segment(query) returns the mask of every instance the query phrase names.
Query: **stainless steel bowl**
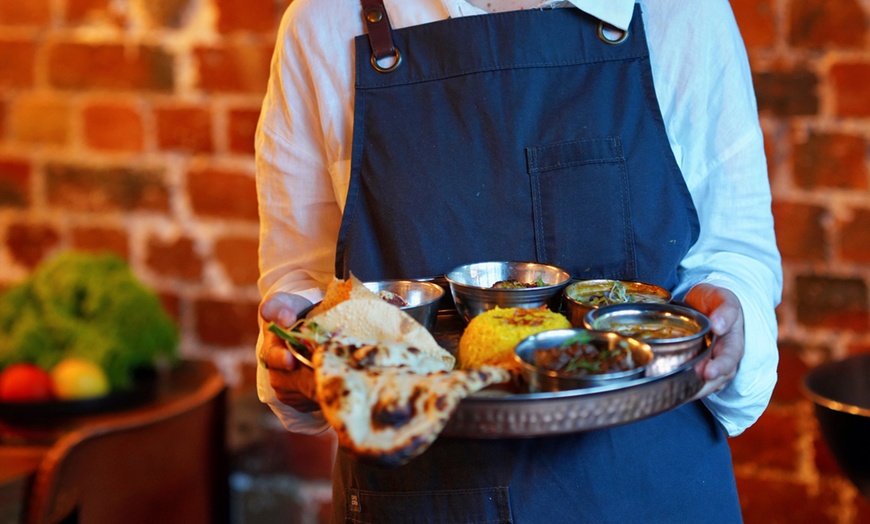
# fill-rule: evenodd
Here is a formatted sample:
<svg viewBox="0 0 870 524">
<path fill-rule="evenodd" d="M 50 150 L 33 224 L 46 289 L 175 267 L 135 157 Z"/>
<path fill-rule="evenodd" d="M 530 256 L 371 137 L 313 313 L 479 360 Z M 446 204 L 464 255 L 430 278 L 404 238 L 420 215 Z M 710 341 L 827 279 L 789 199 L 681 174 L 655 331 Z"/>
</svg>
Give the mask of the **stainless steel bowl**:
<svg viewBox="0 0 870 524">
<path fill-rule="evenodd" d="M 713 341 L 709 318 L 692 308 L 674 304 L 634 303 L 610 305 L 594 309 L 585 314 L 584 324 L 587 329 L 609 331 L 632 337 L 646 343 L 651 347 L 655 357 L 648 370 L 648 375 L 655 376 L 664 374 L 679 367 L 683 363 L 694 357 Z"/>
<path fill-rule="evenodd" d="M 456 309 L 462 318 L 467 322 L 479 314 L 497 307 L 506 308 L 531 308 L 548 306 L 555 310 L 559 307 L 560 293 L 569 280 L 571 275 L 565 270 L 552 265 L 530 262 L 493 261 L 467 264 L 454 268 L 445 275 L 449 285 Z M 515 280 L 526 283 L 543 282 L 540 286 L 516 289 L 492 289 L 493 284 L 505 280 Z"/>
<path fill-rule="evenodd" d="M 814 403 L 814 412 L 823 438 L 840 468 L 866 499 L 870 500 L 870 409 L 870 353 L 864 353 L 825 363 L 810 370 L 805 376 L 803 382 L 803 393 Z"/>
<path fill-rule="evenodd" d="M 625 293 L 626 298 L 633 303 L 667 303 L 671 301 L 671 294 L 664 288 L 643 282 L 601 279 L 573 281 L 564 288 L 563 293 L 566 315 L 574 327 L 584 327 L 584 318 L 588 312 L 604 305 L 610 305 L 618 303 L 619 297 L 610 295 L 616 286 L 620 286 Z"/>
<path fill-rule="evenodd" d="M 430 277 L 413 278 L 410 280 L 433 283 L 441 287 L 445 291 L 439 302 L 439 312 L 454 312 L 455 310 L 453 299 L 451 294 L 449 291 L 449 284 L 443 274 L 438 276 Z"/>
<path fill-rule="evenodd" d="M 635 339 L 610 332 L 596 331 L 575 328 L 545 331 L 525 338 L 515 347 L 515 357 L 522 369 L 523 377 L 527 380 L 530 392 L 548 392 L 570 390 L 600 386 L 642 377 L 653 358 L 653 354 L 650 346 Z M 617 348 L 620 344 L 628 347 L 636 366 L 630 370 L 598 374 L 578 372 L 572 373 L 552 371 L 534 364 L 534 353 L 539 350 L 549 348 L 557 348 L 570 345 L 571 341 L 578 337 L 584 337 L 585 343 L 593 344 L 596 348 L 610 350 Z"/>
<path fill-rule="evenodd" d="M 386 290 L 401 297 L 408 304 L 400 308 L 413 317 L 430 331 L 434 328 L 441 299 L 445 292 L 443 287 L 435 283 L 415 280 L 383 280 L 385 281 L 364 282 L 364 286 L 376 294 Z"/>
</svg>

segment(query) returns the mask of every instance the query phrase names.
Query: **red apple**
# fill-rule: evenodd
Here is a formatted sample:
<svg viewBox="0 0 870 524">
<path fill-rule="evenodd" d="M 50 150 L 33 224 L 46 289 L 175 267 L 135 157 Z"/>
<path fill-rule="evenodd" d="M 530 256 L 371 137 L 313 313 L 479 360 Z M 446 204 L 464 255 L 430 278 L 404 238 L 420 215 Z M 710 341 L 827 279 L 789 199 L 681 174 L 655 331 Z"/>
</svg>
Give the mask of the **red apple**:
<svg viewBox="0 0 870 524">
<path fill-rule="evenodd" d="M 8 366 L 0 372 L 0 401 L 11 402 L 36 402 L 52 400 L 54 396 L 52 379 L 49 373 L 36 365 L 28 363 L 16 363 Z"/>
</svg>

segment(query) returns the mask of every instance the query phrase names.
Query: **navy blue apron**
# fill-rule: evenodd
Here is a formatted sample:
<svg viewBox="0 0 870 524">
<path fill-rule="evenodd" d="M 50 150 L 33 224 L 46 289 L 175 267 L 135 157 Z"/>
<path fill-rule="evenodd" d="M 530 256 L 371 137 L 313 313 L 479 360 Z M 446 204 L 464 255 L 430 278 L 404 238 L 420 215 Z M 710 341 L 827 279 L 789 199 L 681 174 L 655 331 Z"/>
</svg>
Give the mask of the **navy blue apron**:
<svg viewBox="0 0 870 524">
<path fill-rule="evenodd" d="M 629 31 L 618 45 L 607 41 L 598 20 L 575 8 L 528 10 L 452 19 L 391 31 L 399 64 L 392 72 L 376 71 L 371 60 L 372 47 L 364 34 L 356 39 L 356 85 L 351 181 L 339 236 L 336 274 L 345 277 L 351 272 L 362 280 L 437 276 L 462 263 L 489 260 L 534 260 L 563 266 L 576 278 L 638 279 L 672 289 L 677 282 L 676 267 L 698 236 L 698 216 L 671 150 L 656 99 L 640 8 L 636 8 Z M 334 512 L 337 522 L 384 523 L 739 522 L 740 514 L 729 449 L 722 429 L 698 401 L 655 417 L 619 427 L 562 436 L 521 439 L 461 439 L 441 437 L 426 452 L 404 467 L 386 468 L 362 464 L 340 451 L 335 470 Z"/>
</svg>

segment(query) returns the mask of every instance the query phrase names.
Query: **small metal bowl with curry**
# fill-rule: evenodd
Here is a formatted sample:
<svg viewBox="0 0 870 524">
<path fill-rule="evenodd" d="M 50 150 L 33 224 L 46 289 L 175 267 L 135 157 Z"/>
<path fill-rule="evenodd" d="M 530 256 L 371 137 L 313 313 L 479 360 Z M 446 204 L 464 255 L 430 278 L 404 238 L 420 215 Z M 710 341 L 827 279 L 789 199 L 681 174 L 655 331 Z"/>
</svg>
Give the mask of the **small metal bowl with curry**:
<svg viewBox="0 0 870 524">
<path fill-rule="evenodd" d="M 584 324 L 587 329 L 607 331 L 634 338 L 648 344 L 652 349 L 654 358 L 648 370 L 650 376 L 662 375 L 676 369 L 682 364 L 692 359 L 713 342 L 709 318 L 690 307 L 676 304 L 635 303 L 610 305 L 588 311 L 584 319 Z"/>
</svg>

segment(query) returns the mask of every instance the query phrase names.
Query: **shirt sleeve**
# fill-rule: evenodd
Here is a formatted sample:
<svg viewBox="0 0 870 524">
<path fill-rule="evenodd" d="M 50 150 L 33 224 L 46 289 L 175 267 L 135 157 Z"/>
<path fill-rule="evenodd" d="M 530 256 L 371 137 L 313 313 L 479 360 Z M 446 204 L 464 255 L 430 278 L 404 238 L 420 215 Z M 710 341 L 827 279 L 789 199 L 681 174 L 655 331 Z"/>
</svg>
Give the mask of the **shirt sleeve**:
<svg viewBox="0 0 870 524">
<path fill-rule="evenodd" d="M 341 218 L 341 210 L 332 174 L 340 163 L 338 151 L 328 145 L 336 142 L 331 135 L 336 127 L 329 124 L 326 114 L 337 109 L 333 106 L 325 106 L 317 92 L 327 90 L 335 81 L 312 65 L 311 55 L 328 53 L 312 35 L 313 10 L 317 5 L 310 2 L 294 2 L 285 15 L 279 30 L 268 83 L 255 138 L 256 177 L 260 219 L 259 290 L 262 297 L 280 291 L 295 293 L 316 302 L 322 298 L 322 290 L 334 275 L 335 245 Z M 259 399 L 270 406 L 288 430 L 316 434 L 327 427 L 319 415 L 300 413 L 280 402 L 269 384 L 267 371 L 258 363 L 257 386 Z M 263 339 L 262 332 L 256 345 L 259 352 Z"/>
<path fill-rule="evenodd" d="M 725 389 L 704 399 L 704 403 L 731 436 L 738 435 L 757 420 L 767 406 L 776 382 L 778 358 L 775 308 L 781 299 L 782 283 L 781 259 L 775 240 L 767 167 L 751 74 L 745 48 L 728 2 L 721 0 L 691 4 L 674 0 L 650 7 L 647 23 L 656 91 L 673 151 L 682 170 L 699 216 L 700 236 L 679 267 L 680 282 L 673 296 L 683 297 L 693 285 L 704 282 L 724 287 L 734 292 L 742 305 L 745 322 L 745 353 L 735 378 Z"/>
</svg>

